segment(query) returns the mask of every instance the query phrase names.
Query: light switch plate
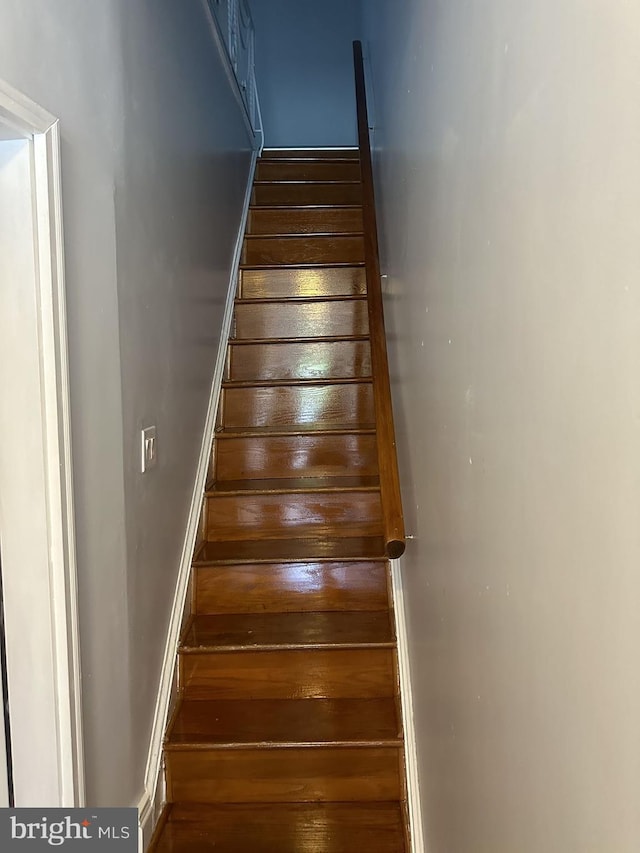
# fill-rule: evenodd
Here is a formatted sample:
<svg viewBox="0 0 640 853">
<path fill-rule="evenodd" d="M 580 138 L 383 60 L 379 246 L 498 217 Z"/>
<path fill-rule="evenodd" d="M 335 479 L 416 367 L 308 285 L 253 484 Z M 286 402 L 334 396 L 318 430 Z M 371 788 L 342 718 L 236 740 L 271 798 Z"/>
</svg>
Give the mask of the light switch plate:
<svg viewBox="0 0 640 853">
<path fill-rule="evenodd" d="M 157 460 L 157 435 L 155 426 L 151 426 L 141 430 L 141 472 L 144 473 L 156 466 Z"/>
</svg>

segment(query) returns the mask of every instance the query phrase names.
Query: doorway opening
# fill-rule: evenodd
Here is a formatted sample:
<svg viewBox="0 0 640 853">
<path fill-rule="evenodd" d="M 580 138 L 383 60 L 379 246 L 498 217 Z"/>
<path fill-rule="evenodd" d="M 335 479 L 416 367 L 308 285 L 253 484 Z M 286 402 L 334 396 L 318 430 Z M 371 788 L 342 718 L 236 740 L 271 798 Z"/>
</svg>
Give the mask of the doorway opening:
<svg viewBox="0 0 640 853">
<path fill-rule="evenodd" d="M 1 559 L 2 543 L 0 537 L 0 692 L 0 700 L 2 704 L 2 712 L 0 716 L 0 806 L 14 808 L 15 804 L 15 795 L 13 781 L 13 764 L 11 742 L 11 727 L 9 713 L 8 686 L 4 608 L 4 600 L 2 586 L 2 563 Z"/>
<path fill-rule="evenodd" d="M 0 748 L 0 798 L 21 807 L 42 805 L 68 807 L 84 804 L 80 698 L 80 676 L 69 409 L 58 122 L 55 117 L 0 80 L 0 513 L 4 650 L 3 685 L 6 690 L 3 734 L 7 748 Z"/>
</svg>

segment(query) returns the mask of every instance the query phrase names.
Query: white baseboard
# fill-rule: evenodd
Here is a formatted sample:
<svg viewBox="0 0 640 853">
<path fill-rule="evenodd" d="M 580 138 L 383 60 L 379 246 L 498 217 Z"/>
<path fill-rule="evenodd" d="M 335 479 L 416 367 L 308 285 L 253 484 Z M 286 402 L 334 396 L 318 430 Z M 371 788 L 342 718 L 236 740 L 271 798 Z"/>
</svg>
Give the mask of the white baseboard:
<svg viewBox="0 0 640 853">
<path fill-rule="evenodd" d="M 162 745 L 170 708 L 174 682 L 178 647 L 200 517 L 203 494 L 209 469 L 210 455 L 232 321 L 242 249 L 249 208 L 258 152 L 253 151 L 241 221 L 239 227 L 232 263 L 217 357 L 211 387 L 210 396 L 184 542 L 164 653 L 158 697 L 154 715 L 149 754 L 145 774 L 145 791 L 138 805 L 139 820 L 146 849 L 161 811 L 164 800 L 164 778 L 162 770 Z"/>
<path fill-rule="evenodd" d="M 146 790 L 138 804 L 139 840 L 139 853 L 143 853 L 148 849 L 154 830 L 161 815 L 165 799 L 164 775 L 159 771 L 155 789 L 153 794 Z"/>
<path fill-rule="evenodd" d="M 411 838 L 411 853 L 426 853 L 424 843 L 421 802 L 420 796 L 411 682 L 406 613 L 403 591 L 400 559 L 391 561 L 391 572 L 398 653 L 398 664 L 405 745 L 405 757 L 407 780 L 407 793 Z"/>
</svg>

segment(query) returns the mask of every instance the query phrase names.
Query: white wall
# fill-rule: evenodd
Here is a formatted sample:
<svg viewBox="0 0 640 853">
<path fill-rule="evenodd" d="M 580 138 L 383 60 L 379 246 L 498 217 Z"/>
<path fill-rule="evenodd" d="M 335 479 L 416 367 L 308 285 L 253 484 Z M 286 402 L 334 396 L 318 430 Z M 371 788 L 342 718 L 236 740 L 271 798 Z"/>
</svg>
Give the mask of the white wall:
<svg viewBox="0 0 640 853">
<path fill-rule="evenodd" d="M 251 8 L 256 30 L 256 68 L 265 133 L 265 142 L 268 147 L 295 147 L 352 146 L 356 144 L 356 124 L 352 41 L 361 37 L 360 0 L 251 0 Z"/>
<path fill-rule="evenodd" d="M 536 2 L 449 0 L 367 0 L 364 9 L 375 79 L 377 159 L 384 271 L 390 273 L 387 315 L 408 527 L 418 538 L 407 548 L 403 572 L 409 619 L 427 849 L 432 853 L 636 853 L 640 836 L 640 666 L 640 571 L 640 98 L 640 6 L 596 0 L 540 0 Z"/>
<path fill-rule="evenodd" d="M 234 245 L 250 163 L 250 141 L 208 27 L 203 2 L 179 3 L 173 0 L 0 0 L 0 76 L 61 119 L 63 184 L 81 620 L 88 802 L 93 805 L 135 805 L 140 798 L 162 655 L 206 411 Z M 138 429 L 153 423 L 158 427 L 159 466 L 144 476 L 138 474 Z"/>
</svg>

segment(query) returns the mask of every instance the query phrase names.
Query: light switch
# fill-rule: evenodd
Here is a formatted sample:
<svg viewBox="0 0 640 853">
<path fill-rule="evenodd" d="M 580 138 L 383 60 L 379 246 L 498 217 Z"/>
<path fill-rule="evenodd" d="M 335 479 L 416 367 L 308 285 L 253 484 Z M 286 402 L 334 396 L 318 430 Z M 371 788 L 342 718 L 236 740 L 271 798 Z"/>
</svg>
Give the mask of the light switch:
<svg viewBox="0 0 640 853">
<path fill-rule="evenodd" d="M 155 466 L 157 462 L 157 438 L 155 426 L 151 426 L 141 430 L 141 472 L 144 473 Z"/>
</svg>

